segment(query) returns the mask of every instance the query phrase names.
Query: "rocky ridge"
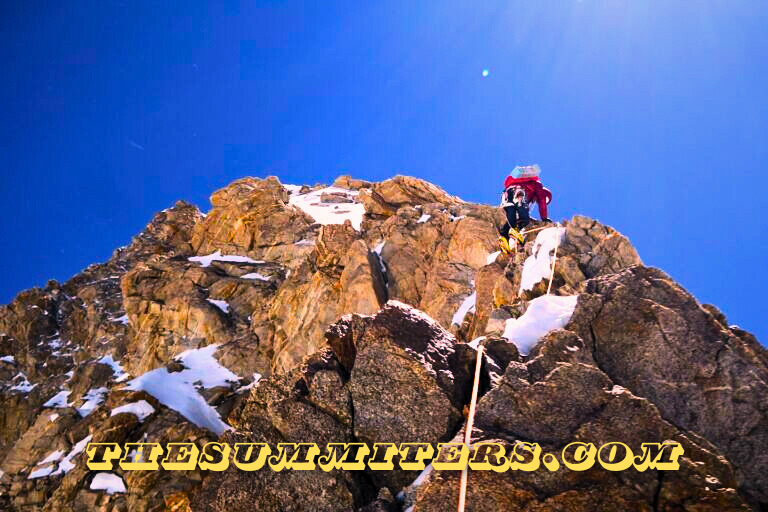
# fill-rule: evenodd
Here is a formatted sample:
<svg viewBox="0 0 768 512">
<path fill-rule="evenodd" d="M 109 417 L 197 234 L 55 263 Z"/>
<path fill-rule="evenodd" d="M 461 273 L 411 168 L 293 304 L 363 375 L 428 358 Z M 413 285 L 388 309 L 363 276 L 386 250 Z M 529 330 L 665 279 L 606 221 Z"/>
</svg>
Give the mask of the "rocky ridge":
<svg viewBox="0 0 768 512">
<path fill-rule="evenodd" d="M 496 254 L 496 227 L 504 220 L 498 208 L 468 203 L 423 180 L 400 176 L 378 183 L 342 177 L 330 187 L 286 186 L 276 178 L 244 178 L 213 194 L 207 216 L 183 201 L 156 215 L 145 230 L 103 264 L 92 265 L 68 281 L 22 292 L 0 311 L 0 506 L 10 510 L 402 510 L 427 511 L 455 507 L 459 474 L 449 471 L 427 471 L 414 487 L 414 471 L 224 471 L 115 471 L 110 476 L 87 470 L 81 451 L 88 442 L 251 442 L 365 442 L 444 442 L 462 439 L 478 343 L 485 347 L 481 391 L 471 441 L 494 441 L 510 448 L 517 441 L 535 442 L 553 454 L 572 441 L 600 444 L 620 440 L 635 450 L 644 442 L 679 441 L 684 448 L 680 471 L 608 472 L 596 466 L 589 471 L 470 471 L 467 510 L 768 510 L 768 353 L 753 336 L 729 323 L 713 305 L 702 305 L 661 270 L 645 267 L 629 241 L 616 230 L 581 216 L 563 222 L 561 230 L 535 222 L 524 249 L 509 257 Z M 557 263 L 548 298 L 548 266 L 552 236 L 558 239 Z M 96 489 L 103 480 L 123 483 L 124 493 Z"/>
</svg>

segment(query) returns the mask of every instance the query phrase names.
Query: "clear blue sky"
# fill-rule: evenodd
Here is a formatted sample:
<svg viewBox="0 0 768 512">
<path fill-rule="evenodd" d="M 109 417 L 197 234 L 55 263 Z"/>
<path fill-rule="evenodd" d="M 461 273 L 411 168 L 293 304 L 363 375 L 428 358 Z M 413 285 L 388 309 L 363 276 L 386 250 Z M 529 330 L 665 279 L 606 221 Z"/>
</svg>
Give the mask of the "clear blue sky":
<svg viewBox="0 0 768 512">
<path fill-rule="evenodd" d="M 768 1 L 758 0 L 386 1 L 154 2 L 119 0 L 36 2 L 10 0 L 0 3 L 0 115 L 0 194 L 4 215 L 0 228 L 0 304 L 10 301 L 17 291 L 54 279 L 65 280 L 90 263 L 107 259 L 115 247 L 127 244 L 155 213 L 182 197 L 207 209 L 209 193 L 243 175 L 277 175 L 286 183 L 328 182 L 343 172 L 376 181 L 401 172 L 430 180 L 468 200 L 495 204 L 504 174 L 516 163 L 540 163 L 545 183 L 555 192 L 551 217 L 558 219 L 580 213 L 600 219 L 629 236 L 647 264 L 663 268 L 704 302 L 716 303 L 734 322 L 768 340 L 768 316 L 765 311 L 768 216 L 764 191 L 768 180 Z"/>
</svg>

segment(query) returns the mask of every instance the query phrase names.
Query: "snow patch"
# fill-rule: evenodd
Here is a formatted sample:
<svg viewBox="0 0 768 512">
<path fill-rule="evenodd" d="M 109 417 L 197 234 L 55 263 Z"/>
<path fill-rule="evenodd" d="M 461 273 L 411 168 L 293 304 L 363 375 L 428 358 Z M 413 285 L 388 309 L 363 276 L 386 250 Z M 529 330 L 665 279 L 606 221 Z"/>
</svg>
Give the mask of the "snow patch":
<svg viewBox="0 0 768 512">
<path fill-rule="evenodd" d="M 66 390 L 62 390 L 51 398 L 47 402 L 43 404 L 43 407 L 58 408 L 63 408 L 68 407 L 67 399 L 71 391 Z"/>
<path fill-rule="evenodd" d="M 417 223 L 426 223 L 431 217 L 431 215 L 427 214 L 422 214 L 420 218 L 417 221 Z"/>
<path fill-rule="evenodd" d="M 486 336 L 481 336 L 477 338 L 476 338 L 467 344 L 469 346 L 477 350 L 479 349 L 479 343 L 486 339 Z"/>
<path fill-rule="evenodd" d="M 50 466 L 39 469 L 33 471 L 29 474 L 28 479 L 34 479 L 48 476 L 52 473 L 55 466 L 52 465 Z"/>
<path fill-rule="evenodd" d="M 20 382 L 9 389 L 13 390 L 28 393 L 38 385 L 36 384 L 31 384 L 28 380 L 26 376 L 23 372 L 19 372 L 12 380 L 20 380 Z"/>
<path fill-rule="evenodd" d="M 243 393 L 247 391 L 248 391 L 256 386 L 260 380 L 262 376 L 260 373 L 256 372 L 254 373 L 253 374 L 253 378 L 252 382 L 244 386 L 242 386 L 235 391 L 237 393 Z"/>
<path fill-rule="evenodd" d="M 503 337 L 515 344 L 521 354 L 527 355 L 538 341 L 542 337 L 552 330 L 564 327 L 570 319 L 577 303 L 578 295 L 568 296 L 562 296 L 544 295 L 531 301 L 525 313 L 517 319 L 510 319 L 506 321 Z"/>
<path fill-rule="evenodd" d="M 130 323 L 129 318 L 127 314 L 122 315 L 122 316 L 114 318 L 111 319 L 112 322 L 120 323 L 124 325 L 130 325 Z"/>
<path fill-rule="evenodd" d="M 476 300 L 477 293 L 476 291 L 467 297 L 466 297 L 458 309 L 454 314 L 452 320 L 452 325 L 457 325 L 461 326 L 466 316 L 470 312 L 475 312 Z"/>
<path fill-rule="evenodd" d="M 317 222 L 324 225 L 333 224 L 342 224 L 349 219 L 354 229 L 359 231 L 365 211 L 364 204 L 357 202 L 358 191 L 349 190 L 344 188 L 331 186 L 326 188 L 315 190 L 305 194 L 291 194 L 289 203 L 301 209 Z M 321 203 L 321 196 L 325 193 L 340 193 L 356 202 L 350 203 Z"/>
<path fill-rule="evenodd" d="M 486 259 L 486 265 L 491 264 L 495 262 L 498 257 L 501 253 L 501 251 L 497 251 L 488 255 Z"/>
<path fill-rule="evenodd" d="M 206 256 L 197 256 L 189 257 L 187 260 L 198 263 L 203 267 L 209 267 L 213 261 L 217 261 L 237 263 L 250 263 L 257 264 L 264 263 L 263 261 L 259 261 L 245 256 L 231 255 L 223 255 L 218 250 L 213 253 Z"/>
<path fill-rule="evenodd" d="M 64 452 L 60 450 L 56 450 L 50 454 L 45 458 L 36 464 L 39 465 L 37 466 L 42 465 L 49 464 L 53 462 L 58 461 L 64 454 Z"/>
<path fill-rule="evenodd" d="M 207 299 L 207 301 L 211 303 L 217 307 L 225 313 L 229 313 L 230 306 L 229 305 L 226 301 L 222 300 L 212 299 Z"/>
<path fill-rule="evenodd" d="M 180 413 L 197 426 L 207 428 L 218 435 L 233 428 L 222 421 L 216 409 L 210 406 L 198 392 L 194 384 L 198 383 L 202 388 L 210 388 L 218 386 L 227 386 L 231 382 L 237 382 L 239 377 L 226 368 L 220 365 L 213 355 L 219 345 L 209 345 L 202 348 L 185 351 L 177 357 L 186 367 L 184 371 L 170 373 L 166 368 L 159 368 L 146 373 L 134 379 L 127 384 L 126 389 L 135 391 L 142 390 L 147 391 L 166 406 Z"/>
<path fill-rule="evenodd" d="M 121 477 L 111 473 L 99 472 L 94 477 L 90 485 L 90 489 L 95 490 L 103 490 L 107 492 L 107 494 L 122 493 L 126 493 L 126 487 Z"/>
<path fill-rule="evenodd" d="M 105 387 L 100 387 L 89 390 L 82 398 L 86 401 L 81 407 L 77 409 L 79 414 L 84 417 L 88 416 L 94 410 L 104 401 L 105 396 L 109 390 Z"/>
<path fill-rule="evenodd" d="M 0 357 L 0 361 L 6 362 L 9 363 L 15 363 L 15 359 L 13 355 L 6 355 L 8 356 L 4 356 Z"/>
<path fill-rule="evenodd" d="M 543 279 L 550 277 L 552 266 L 552 253 L 557 245 L 562 244 L 565 235 L 566 229 L 561 227 L 552 227 L 540 231 L 534 243 L 531 255 L 525 261 L 521 276 L 521 280 L 519 294 L 526 290 L 530 290 Z"/>
<path fill-rule="evenodd" d="M 120 364 L 113 359 L 112 355 L 106 355 L 97 361 L 98 362 L 110 366 L 112 369 L 115 377 L 119 377 L 124 374 L 124 370 Z"/>
<path fill-rule="evenodd" d="M 240 276 L 241 279 L 258 280 L 266 281 L 270 281 L 272 279 L 268 276 L 265 276 L 257 272 L 253 272 L 255 273 L 250 273 Z"/>
<path fill-rule="evenodd" d="M 66 473 L 75 467 L 75 464 L 71 462 L 73 458 L 84 451 L 86 447 L 93 437 L 91 434 L 78 442 L 60 463 L 58 469 L 52 474 L 54 475 Z"/>
<path fill-rule="evenodd" d="M 114 416 L 123 413 L 128 413 L 133 414 L 138 417 L 139 422 L 143 422 L 146 418 L 155 412 L 155 410 L 146 400 L 141 400 L 139 401 L 120 406 L 112 410 L 110 416 Z"/>
</svg>

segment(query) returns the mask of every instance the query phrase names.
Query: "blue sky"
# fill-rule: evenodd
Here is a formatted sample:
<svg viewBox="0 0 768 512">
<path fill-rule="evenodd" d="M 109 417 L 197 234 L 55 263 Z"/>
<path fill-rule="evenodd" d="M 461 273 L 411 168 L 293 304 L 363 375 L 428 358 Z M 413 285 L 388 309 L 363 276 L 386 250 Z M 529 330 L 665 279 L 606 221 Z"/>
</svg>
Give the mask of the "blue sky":
<svg viewBox="0 0 768 512">
<path fill-rule="evenodd" d="M 116 0 L 32 3 L 13 0 L 0 4 L 0 98 L 0 193 L 5 219 L 0 225 L 0 303 L 8 302 L 20 289 L 44 284 L 48 278 L 65 280 L 92 262 L 107 260 L 115 247 L 127 244 L 157 212 L 182 197 L 207 209 L 210 192 L 244 175 L 277 175 L 286 183 L 328 182 L 343 173 L 377 181 L 399 173 L 423 177 L 468 200 L 495 204 L 504 174 L 517 163 L 540 163 L 546 185 L 554 191 L 551 218 L 560 219 L 579 213 L 600 219 L 629 236 L 646 263 L 665 270 L 703 301 L 717 304 L 732 321 L 768 340 L 768 319 L 764 313 L 768 248 L 764 189 L 768 184 L 768 2 L 761 0 L 388 1 L 294 2 L 132 2 Z"/>
</svg>

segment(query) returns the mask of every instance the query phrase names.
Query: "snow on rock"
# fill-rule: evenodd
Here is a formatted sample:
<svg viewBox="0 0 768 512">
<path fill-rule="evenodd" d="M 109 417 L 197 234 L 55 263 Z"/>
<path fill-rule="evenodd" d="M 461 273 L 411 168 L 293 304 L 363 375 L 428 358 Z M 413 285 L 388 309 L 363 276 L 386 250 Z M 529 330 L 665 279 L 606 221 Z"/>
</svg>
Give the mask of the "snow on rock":
<svg viewBox="0 0 768 512">
<path fill-rule="evenodd" d="M 225 313 L 228 313 L 229 311 L 230 306 L 229 305 L 226 301 L 222 300 L 212 299 L 207 299 L 207 301 L 211 303 L 217 307 Z"/>
<path fill-rule="evenodd" d="M 112 322 L 121 323 L 124 325 L 129 325 L 130 323 L 129 318 L 127 314 L 122 315 L 122 316 L 114 318 L 111 319 Z"/>
<path fill-rule="evenodd" d="M 467 314 L 475 311 L 476 301 L 477 292 L 476 291 L 467 297 L 466 297 L 460 306 L 454 314 L 452 320 L 452 325 L 462 325 L 463 322 Z"/>
<path fill-rule="evenodd" d="M 265 262 L 252 259 L 248 257 L 235 255 L 222 255 L 219 250 L 206 256 L 197 256 L 189 257 L 187 260 L 198 263 L 203 267 L 209 267 L 213 261 L 217 261 L 237 263 L 248 263 L 259 264 Z"/>
<path fill-rule="evenodd" d="M 578 295 L 568 296 L 561 296 L 545 295 L 532 300 L 529 304 L 528 308 L 522 316 L 516 319 L 508 319 L 502 336 L 516 345 L 521 354 L 526 356 L 538 341 L 542 337 L 552 330 L 564 327 L 570 319 L 577 303 Z"/>
<path fill-rule="evenodd" d="M 426 223 L 431 217 L 431 215 L 427 214 L 422 214 L 420 218 L 417 221 L 417 223 Z"/>
<path fill-rule="evenodd" d="M 283 187 L 284 188 L 288 191 L 289 195 L 297 195 L 301 191 L 302 187 L 303 186 L 297 185 L 284 184 Z"/>
<path fill-rule="evenodd" d="M 248 391 L 256 386 L 260 380 L 262 376 L 260 373 L 256 372 L 254 373 L 253 374 L 253 378 L 252 382 L 237 389 L 235 392 L 239 394 Z"/>
<path fill-rule="evenodd" d="M 66 390 L 62 390 L 51 398 L 47 402 L 43 404 L 43 407 L 56 408 L 63 408 L 68 407 L 67 399 L 71 391 Z"/>
<path fill-rule="evenodd" d="M 387 241 L 382 241 L 378 244 L 377 244 L 373 250 L 373 252 L 377 255 L 380 267 L 380 270 L 383 275 L 387 274 L 387 269 L 383 259 L 381 253 L 386 242 Z"/>
<path fill-rule="evenodd" d="M 482 341 L 486 339 L 486 336 L 481 336 L 477 338 L 466 344 L 476 350 L 480 349 L 479 348 L 479 345 Z"/>
<path fill-rule="evenodd" d="M 103 490 L 107 492 L 107 494 L 122 493 L 126 493 L 126 487 L 121 477 L 112 473 L 102 472 L 98 472 L 94 477 L 90 485 L 90 490 Z"/>
<path fill-rule="evenodd" d="M 112 368 L 114 376 L 119 377 L 124 374 L 124 370 L 120 364 L 116 361 L 114 359 L 111 355 L 107 355 L 98 360 L 98 362 L 109 366 Z"/>
<path fill-rule="evenodd" d="M 43 468 L 37 469 L 33 471 L 28 475 L 28 479 L 34 479 L 48 476 L 52 473 L 55 466 L 51 465 Z"/>
<path fill-rule="evenodd" d="M 240 276 L 241 279 L 258 280 L 266 281 L 270 281 L 272 279 L 268 276 L 265 276 L 257 272 L 253 272 L 255 273 L 250 273 Z"/>
<path fill-rule="evenodd" d="M 56 450 L 50 454 L 44 459 L 37 463 L 38 466 L 41 465 L 49 464 L 53 462 L 58 461 L 64 454 L 64 452 L 60 450 Z"/>
<path fill-rule="evenodd" d="M 155 410 L 146 400 L 140 400 L 140 401 L 127 404 L 118 407 L 112 410 L 110 416 L 114 416 L 121 413 L 130 413 L 138 417 L 139 422 L 143 422 L 146 418 L 155 412 Z"/>
<path fill-rule="evenodd" d="M 89 415 L 94 410 L 104 401 L 105 396 L 109 390 L 105 387 L 100 387 L 89 390 L 82 398 L 86 401 L 81 407 L 77 409 L 79 414 L 84 417 Z"/>
<path fill-rule="evenodd" d="M 0 357 L 0 361 L 6 362 L 9 363 L 15 363 L 15 359 L 13 355 L 6 355 L 8 356 L 4 356 Z"/>
<path fill-rule="evenodd" d="M 58 469 L 51 475 L 56 475 L 68 472 L 76 466 L 72 461 L 74 457 L 83 452 L 88 444 L 92 439 L 92 435 L 89 435 L 78 442 L 59 464 Z"/>
<path fill-rule="evenodd" d="M 486 264 L 491 264 L 495 262 L 498 257 L 501 253 L 501 251 L 497 251 L 488 255 L 486 259 Z"/>
<path fill-rule="evenodd" d="M 38 385 L 36 384 L 31 384 L 28 380 L 26 376 L 23 372 L 19 372 L 12 380 L 14 381 L 18 380 L 20 382 L 9 389 L 13 390 L 28 393 Z"/>
<path fill-rule="evenodd" d="M 356 201 L 359 192 L 338 187 L 331 186 L 326 188 L 315 190 L 305 194 L 291 194 L 289 203 L 299 208 L 313 218 L 316 222 L 324 225 L 331 224 L 342 224 L 349 219 L 355 229 L 359 231 L 365 211 L 364 205 Z M 320 197 L 324 194 L 340 193 L 356 202 L 350 203 L 323 203 Z"/>
<path fill-rule="evenodd" d="M 531 256 L 526 259 L 522 270 L 520 288 L 519 292 L 521 295 L 523 291 L 530 290 L 543 279 L 549 278 L 551 272 L 553 255 L 552 254 L 556 246 L 562 243 L 565 235 L 566 229 L 561 227 L 553 227 L 544 229 L 540 231 L 534 243 Z"/>
<path fill-rule="evenodd" d="M 232 428 L 222 421 L 217 411 L 198 393 L 194 383 L 199 383 L 204 389 L 219 386 L 227 386 L 231 382 L 237 382 L 239 377 L 226 368 L 220 365 L 213 355 L 219 345 L 209 345 L 202 348 L 185 351 L 176 358 L 187 368 L 182 371 L 170 373 L 166 368 L 159 368 L 146 373 L 134 379 L 127 384 L 126 389 L 147 391 L 166 406 L 180 413 L 197 426 L 207 428 L 218 435 Z"/>
</svg>

